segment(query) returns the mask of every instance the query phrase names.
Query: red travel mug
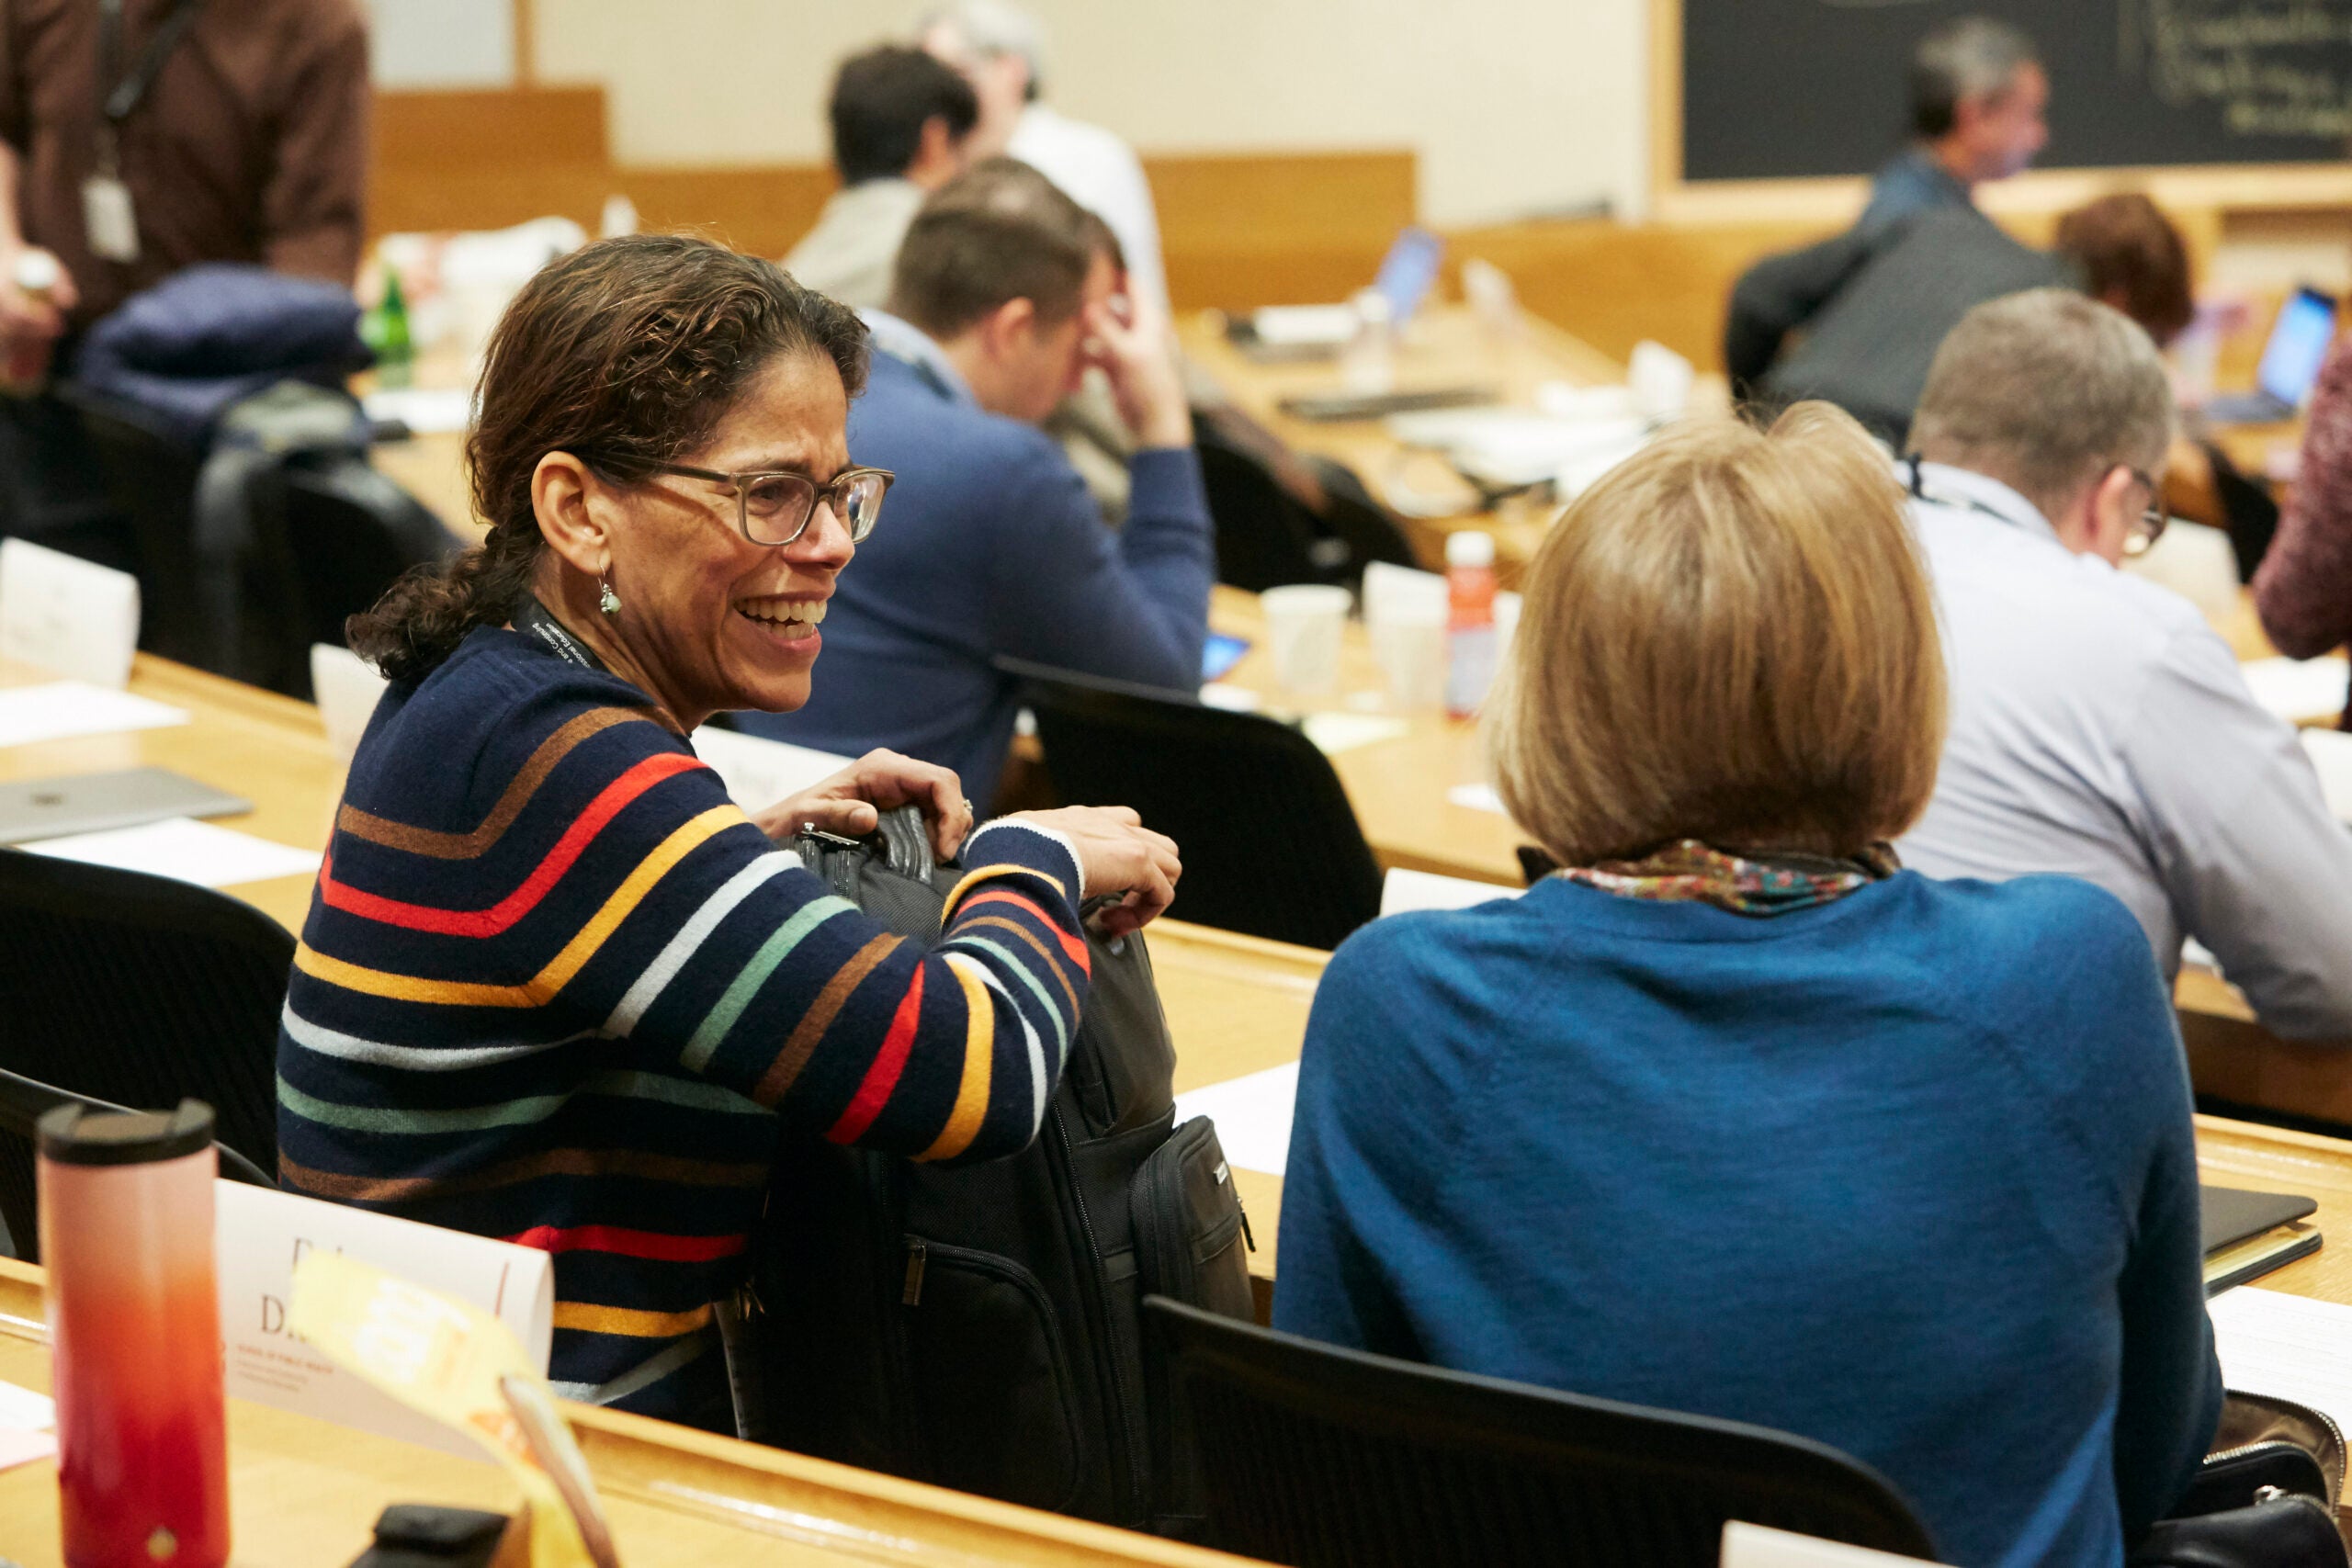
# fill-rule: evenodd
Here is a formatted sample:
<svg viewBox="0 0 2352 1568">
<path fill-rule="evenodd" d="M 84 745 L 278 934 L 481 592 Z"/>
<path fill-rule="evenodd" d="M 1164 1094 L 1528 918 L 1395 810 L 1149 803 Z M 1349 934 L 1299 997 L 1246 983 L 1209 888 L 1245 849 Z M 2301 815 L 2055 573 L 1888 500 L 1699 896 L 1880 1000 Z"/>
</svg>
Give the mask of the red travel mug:
<svg viewBox="0 0 2352 1568">
<path fill-rule="evenodd" d="M 230 1548 L 222 1350 L 215 1277 L 213 1112 L 203 1102 L 184 1100 L 174 1112 L 102 1113 L 66 1105 L 39 1121 L 39 1206 L 59 1440 L 63 1557 L 70 1568 L 221 1568 Z"/>
</svg>

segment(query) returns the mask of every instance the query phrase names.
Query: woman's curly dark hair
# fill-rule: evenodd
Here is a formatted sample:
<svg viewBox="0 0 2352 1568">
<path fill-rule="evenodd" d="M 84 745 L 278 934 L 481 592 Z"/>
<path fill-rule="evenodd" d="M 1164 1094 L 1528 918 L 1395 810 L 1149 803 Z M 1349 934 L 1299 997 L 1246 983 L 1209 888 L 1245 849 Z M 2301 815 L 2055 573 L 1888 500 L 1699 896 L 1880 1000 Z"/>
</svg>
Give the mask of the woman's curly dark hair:
<svg viewBox="0 0 2352 1568">
<path fill-rule="evenodd" d="M 477 421 L 466 446 L 474 508 L 490 527 L 484 541 L 445 565 L 416 569 L 345 626 L 351 647 L 393 681 L 419 680 L 447 660 L 475 627 L 505 623 L 526 592 L 544 545 L 530 500 L 533 475 L 545 454 L 568 450 L 617 480 L 643 479 L 655 464 L 677 460 L 704 445 L 745 388 L 781 353 L 829 357 L 853 398 L 863 389 L 867 363 L 866 330 L 851 310 L 797 283 L 779 266 L 695 238 L 640 235 L 597 242 L 548 265 L 513 299 L 491 340 L 481 381 Z"/>
</svg>

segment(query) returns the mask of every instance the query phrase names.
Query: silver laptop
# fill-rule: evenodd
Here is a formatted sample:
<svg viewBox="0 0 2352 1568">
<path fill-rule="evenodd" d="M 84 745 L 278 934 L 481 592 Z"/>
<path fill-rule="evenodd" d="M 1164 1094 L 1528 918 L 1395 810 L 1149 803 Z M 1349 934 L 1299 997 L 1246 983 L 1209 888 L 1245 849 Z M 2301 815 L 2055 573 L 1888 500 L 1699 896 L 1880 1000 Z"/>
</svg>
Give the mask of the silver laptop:
<svg viewBox="0 0 2352 1568">
<path fill-rule="evenodd" d="M 14 843 L 138 826 L 175 817 L 210 817 L 243 814 L 254 809 L 252 803 L 167 769 L 149 767 L 0 783 L 0 843 Z"/>
</svg>

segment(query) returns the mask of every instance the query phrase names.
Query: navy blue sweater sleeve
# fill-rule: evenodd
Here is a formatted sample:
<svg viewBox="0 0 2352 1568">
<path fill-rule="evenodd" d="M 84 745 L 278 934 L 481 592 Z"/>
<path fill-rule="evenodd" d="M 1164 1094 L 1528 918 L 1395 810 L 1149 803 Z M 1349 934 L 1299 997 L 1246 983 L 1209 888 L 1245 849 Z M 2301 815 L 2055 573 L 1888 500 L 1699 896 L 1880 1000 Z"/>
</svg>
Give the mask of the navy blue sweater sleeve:
<svg viewBox="0 0 2352 1568">
<path fill-rule="evenodd" d="M 1186 692 L 1198 686 L 1215 563 L 1214 540 L 1196 456 L 1191 450 L 1148 449 L 1137 452 L 1130 463 L 1131 492 L 1127 520 L 1115 535 L 1102 524 L 1099 511 L 1075 470 L 1039 435 L 1046 459 L 1031 465 L 998 513 L 1007 523 L 991 563 L 995 575 L 993 645 L 1018 658 Z"/>
</svg>

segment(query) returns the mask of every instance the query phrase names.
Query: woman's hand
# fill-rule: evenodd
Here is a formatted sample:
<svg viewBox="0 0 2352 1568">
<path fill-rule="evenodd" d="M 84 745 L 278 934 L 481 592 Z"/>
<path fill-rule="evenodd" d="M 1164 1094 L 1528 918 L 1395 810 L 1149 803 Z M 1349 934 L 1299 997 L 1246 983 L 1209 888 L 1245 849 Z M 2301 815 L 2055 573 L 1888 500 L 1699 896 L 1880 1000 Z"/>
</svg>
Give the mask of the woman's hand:
<svg viewBox="0 0 2352 1568">
<path fill-rule="evenodd" d="M 1095 922 L 1104 936 L 1120 937 L 1137 930 L 1169 908 L 1182 871 L 1175 841 L 1141 826 L 1138 815 L 1128 807 L 1077 807 L 1014 814 L 1000 820 L 1031 824 L 1060 833 L 1074 849 L 1080 862 L 1087 899 L 1124 894 L 1123 901 L 1101 910 Z"/>
<path fill-rule="evenodd" d="M 934 856 L 949 860 L 974 827 L 972 809 L 954 771 L 878 749 L 822 782 L 752 816 L 753 822 L 774 840 L 786 840 L 807 825 L 845 838 L 863 838 L 877 830 L 880 812 L 912 803 L 922 808 L 930 829 Z"/>
</svg>

